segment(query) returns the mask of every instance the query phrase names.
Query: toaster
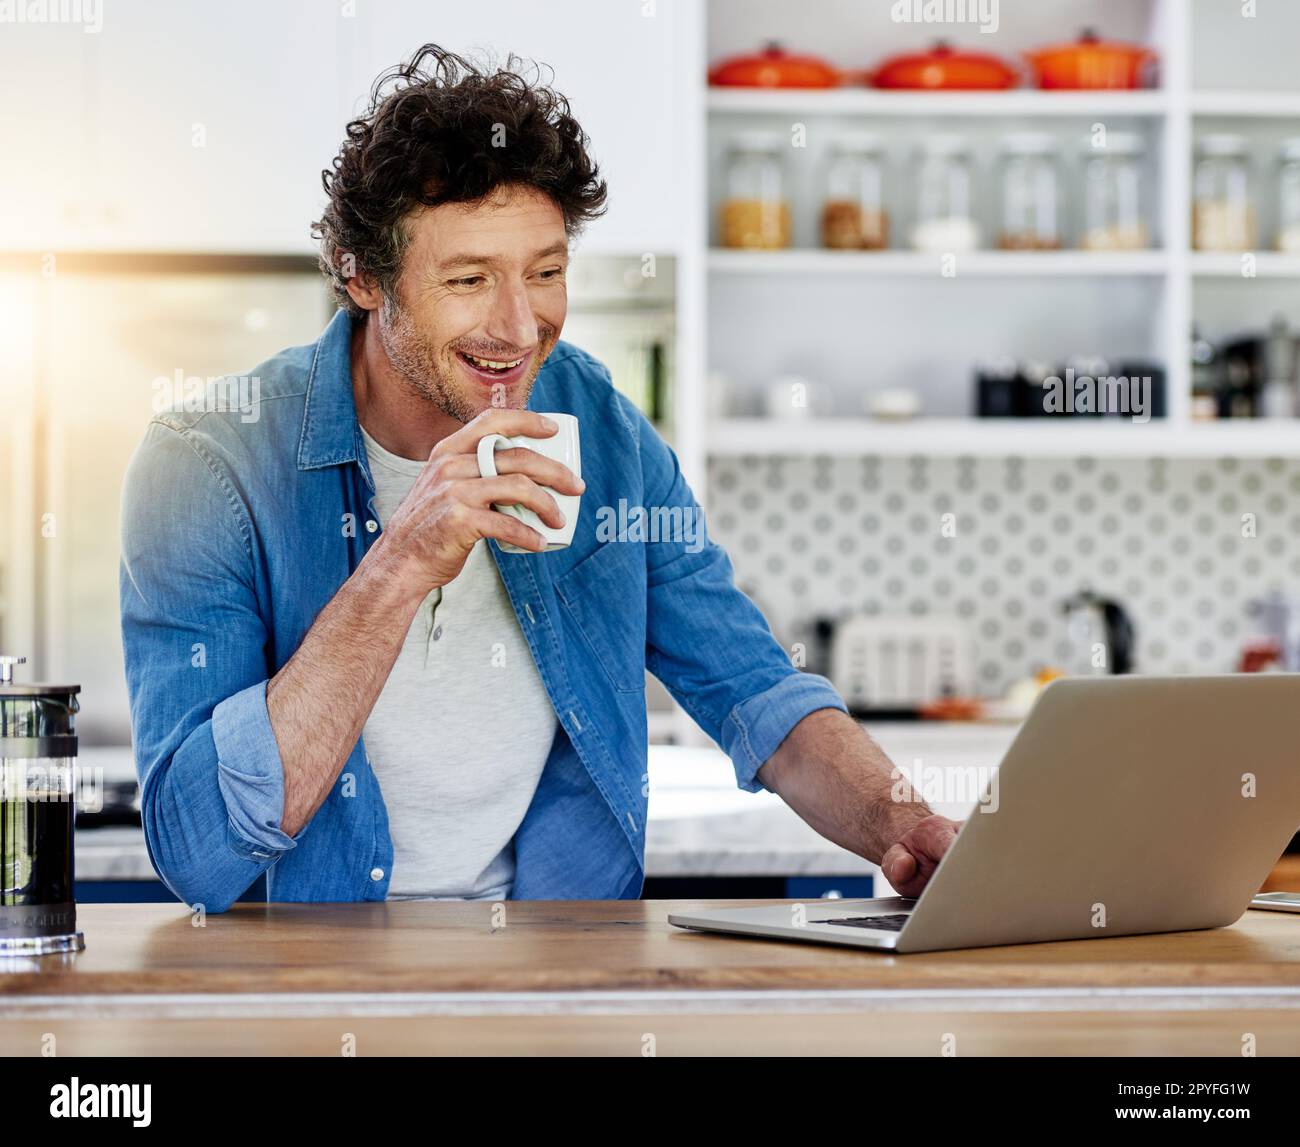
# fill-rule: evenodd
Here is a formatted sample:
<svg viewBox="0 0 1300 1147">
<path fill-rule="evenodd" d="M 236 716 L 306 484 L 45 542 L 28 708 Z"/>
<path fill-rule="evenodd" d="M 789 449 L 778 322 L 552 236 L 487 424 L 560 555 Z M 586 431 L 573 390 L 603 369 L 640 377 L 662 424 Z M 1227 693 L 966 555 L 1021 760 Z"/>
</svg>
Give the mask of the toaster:
<svg viewBox="0 0 1300 1147">
<path fill-rule="evenodd" d="M 853 615 L 837 623 L 832 641 L 830 678 L 852 712 L 911 712 L 944 698 L 970 695 L 974 685 L 974 640 L 967 624 L 952 616 L 879 616 Z"/>
</svg>

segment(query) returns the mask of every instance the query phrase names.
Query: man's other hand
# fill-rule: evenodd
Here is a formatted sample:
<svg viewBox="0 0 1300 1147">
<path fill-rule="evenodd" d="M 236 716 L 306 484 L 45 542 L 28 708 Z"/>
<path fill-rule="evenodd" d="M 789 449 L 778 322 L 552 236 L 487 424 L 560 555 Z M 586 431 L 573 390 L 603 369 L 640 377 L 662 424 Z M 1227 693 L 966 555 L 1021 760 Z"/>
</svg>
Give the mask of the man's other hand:
<svg viewBox="0 0 1300 1147">
<path fill-rule="evenodd" d="M 884 877 L 900 896 L 914 898 L 919 896 L 955 838 L 962 823 L 936 814 L 922 819 L 900 837 L 883 855 L 880 865 Z"/>
</svg>

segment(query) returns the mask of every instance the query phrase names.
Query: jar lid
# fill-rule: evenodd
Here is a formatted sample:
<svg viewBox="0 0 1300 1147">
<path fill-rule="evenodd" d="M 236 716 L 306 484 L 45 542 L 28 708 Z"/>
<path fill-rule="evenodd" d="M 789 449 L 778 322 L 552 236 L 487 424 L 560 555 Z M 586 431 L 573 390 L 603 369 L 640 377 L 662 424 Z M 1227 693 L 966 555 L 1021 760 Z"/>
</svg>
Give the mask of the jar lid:
<svg viewBox="0 0 1300 1147">
<path fill-rule="evenodd" d="M 753 129 L 734 132 L 729 138 L 728 145 L 731 150 L 778 152 L 786 146 L 787 138 L 782 133 L 768 130 Z"/>
<path fill-rule="evenodd" d="M 1247 146 L 1245 138 L 1241 135 L 1224 133 L 1217 133 L 1199 136 L 1196 141 L 1196 152 L 1202 155 L 1220 157 L 1245 155 Z"/>
<path fill-rule="evenodd" d="M 1083 154 L 1108 155 L 1141 155 L 1145 149 L 1145 139 L 1140 133 L 1128 131 L 1109 131 L 1104 135 L 1104 146 L 1096 146 L 1091 137 L 1086 140 L 1082 148 Z"/>
<path fill-rule="evenodd" d="M 970 151 L 970 144 L 964 136 L 953 133 L 947 133 L 927 136 L 920 142 L 920 151 L 925 154 L 938 156 L 964 154 Z"/>
<path fill-rule="evenodd" d="M 1055 152 L 1057 148 L 1056 138 L 1049 132 L 1011 132 L 1003 137 L 1001 143 L 1002 150 L 1007 153 L 1030 155 L 1049 155 Z"/>
<path fill-rule="evenodd" d="M 883 137 L 878 133 L 869 131 L 844 131 L 836 134 L 830 145 L 832 150 L 843 152 L 873 152 L 882 150 L 884 145 Z"/>
</svg>

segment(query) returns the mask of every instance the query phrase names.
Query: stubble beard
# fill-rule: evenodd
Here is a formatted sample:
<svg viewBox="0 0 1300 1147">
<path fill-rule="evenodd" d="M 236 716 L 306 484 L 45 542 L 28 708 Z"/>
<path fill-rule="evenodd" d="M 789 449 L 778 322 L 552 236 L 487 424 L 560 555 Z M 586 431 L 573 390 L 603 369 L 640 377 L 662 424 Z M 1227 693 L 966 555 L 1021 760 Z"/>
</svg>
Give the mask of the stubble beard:
<svg viewBox="0 0 1300 1147">
<path fill-rule="evenodd" d="M 445 414 L 463 424 L 472 421 L 485 407 L 476 404 L 465 391 L 466 384 L 458 378 L 451 348 L 444 355 L 421 335 L 407 310 L 394 301 L 385 299 L 381 305 L 380 340 L 389 361 L 418 396 L 432 403 Z M 538 373 L 557 339 L 555 328 L 545 325 L 540 328 L 538 354 L 528 376 L 509 388 L 510 401 L 504 383 L 490 394 L 486 407 L 526 406 Z"/>
</svg>

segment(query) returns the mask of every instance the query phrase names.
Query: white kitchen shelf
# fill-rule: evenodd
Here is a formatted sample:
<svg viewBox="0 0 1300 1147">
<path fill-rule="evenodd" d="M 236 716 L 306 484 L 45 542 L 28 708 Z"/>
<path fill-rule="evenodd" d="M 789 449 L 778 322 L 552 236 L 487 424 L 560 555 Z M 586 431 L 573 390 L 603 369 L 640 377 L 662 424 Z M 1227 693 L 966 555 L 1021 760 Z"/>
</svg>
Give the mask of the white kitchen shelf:
<svg viewBox="0 0 1300 1147">
<path fill-rule="evenodd" d="M 1244 278 L 1242 253 L 1223 253 L 1195 252 L 1189 256 L 1189 268 L 1195 276 L 1223 278 Z M 1254 261 L 1254 278 L 1300 278 L 1300 257 L 1267 251 L 1250 252 Z"/>
<path fill-rule="evenodd" d="M 707 260 L 710 271 L 730 275 L 845 274 L 862 275 L 941 275 L 943 256 L 933 253 L 889 250 L 881 251 L 786 250 L 777 251 L 712 249 Z M 1056 251 L 1044 252 L 1019 252 L 984 250 L 956 254 L 955 276 L 1027 276 L 1164 275 L 1171 265 L 1166 251 L 1112 252 Z"/>
<path fill-rule="evenodd" d="M 710 88 L 701 94 L 710 131 L 727 132 L 765 117 L 890 120 L 894 132 L 931 130 L 921 119 L 965 118 L 974 137 L 987 139 L 991 120 L 1030 120 L 1047 130 L 1070 116 L 1096 122 L 1140 121 L 1157 174 L 1152 224 L 1168 245 L 1158 250 L 1129 253 L 980 251 L 957 255 L 954 279 L 979 278 L 980 300 L 1006 297 L 1010 328 L 1026 298 L 1024 280 L 1041 281 L 1042 294 L 1061 299 L 1061 334 L 1065 333 L 1076 310 L 1094 342 L 1096 315 L 1110 306 L 1118 322 L 1149 315 L 1149 355 L 1166 366 L 1168 418 L 1141 425 L 1120 422 L 964 419 L 947 415 L 900 424 L 857 417 L 804 422 L 739 419 L 705 422 L 702 436 L 707 456 L 750 454 L 1071 454 L 1095 456 L 1300 457 L 1300 422 L 1192 423 L 1188 332 L 1194 316 L 1194 284 L 1204 283 L 1208 298 L 1227 311 L 1232 281 L 1252 277 L 1273 281 L 1279 291 L 1300 278 L 1300 258 L 1261 248 L 1253 253 L 1252 276 L 1244 276 L 1241 254 L 1189 251 L 1192 159 L 1199 118 L 1258 120 L 1255 131 L 1277 134 L 1286 118 L 1300 119 L 1300 90 L 1278 90 L 1286 76 L 1273 80 L 1274 91 L 1232 91 L 1229 76 L 1213 89 L 1192 86 L 1193 8 L 1191 0 L 1163 0 L 1152 7 L 1148 41 L 1161 57 L 1162 88 L 1135 92 L 899 92 L 857 88 L 779 91 Z M 755 335 L 780 318 L 779 332 L 816 327 L 807 304 L 800 310 L 784 284 L 796 276 L 795 293 L 821 278 L 853 291 L 858 285 L 896 278 L 900 292 L 943 272 L 940 256 L 907 251 L 841 252 L 804 248 L 776 252 L 711 250 L 704 261 L 711 307 L 726 307 L 730 300 L 755 317 Z M 913 329 L 898 329 L 893 337 L 917 340 L 917 376 L 933 378 L 940 357 L 953 358 L 954 343 L 932 344 Z M 763 383 L 752 354 L 731 363 L 725 352 L 710 368 Z M 791 362 L 796 341 L 787 335 L 771 338 L 774 359 Z M 1084 297 L 1080 279 L 1108 276 L 1116 288 Z M 820 307 L 840 286 L 809 294 Z M 1250 23 L 1245 23 L 1239 49 L 1248 57 Z M 721 327 L 733 341 L 741 328 L 733 321 Z M 949 401 L 936 409 L 952 411 L 955 396 L 945 393 Z"/>
<path fill-rule="evenodd" d="M 1228 92 L 1194 91 L 1188 94 L 1188 106 L 1194 115 L 1248 118 L 1300 118 L 1300 92 Z"/>
<path fill-rule="evenodd" d="M 713 421 L 708 434 L 710 453 L 715 456 L 860 456 L 871 455 L 1148 457 L 1300 457 L 1300 420 L 1180 424 L 1161 419 L 1142 424 L 1086 420 L 921 419 L 901 422 L 852 418 L 793 420 L 750 418 Z"/>
<path fill-rule="evenodd" d="M 904 116 L 1065 117 L 1154 117 L 1164 115 L 1168 107 L 1168 94 L 1159 90 L 1110 92 L 1042 91 L 1030 89 L 957 92 L 894 91 L 860 88 L 802 89 L 743 89 L 715 88 L 708 91 L 707 108 L 711 113 L 755 115 Z"/>
</svg>

